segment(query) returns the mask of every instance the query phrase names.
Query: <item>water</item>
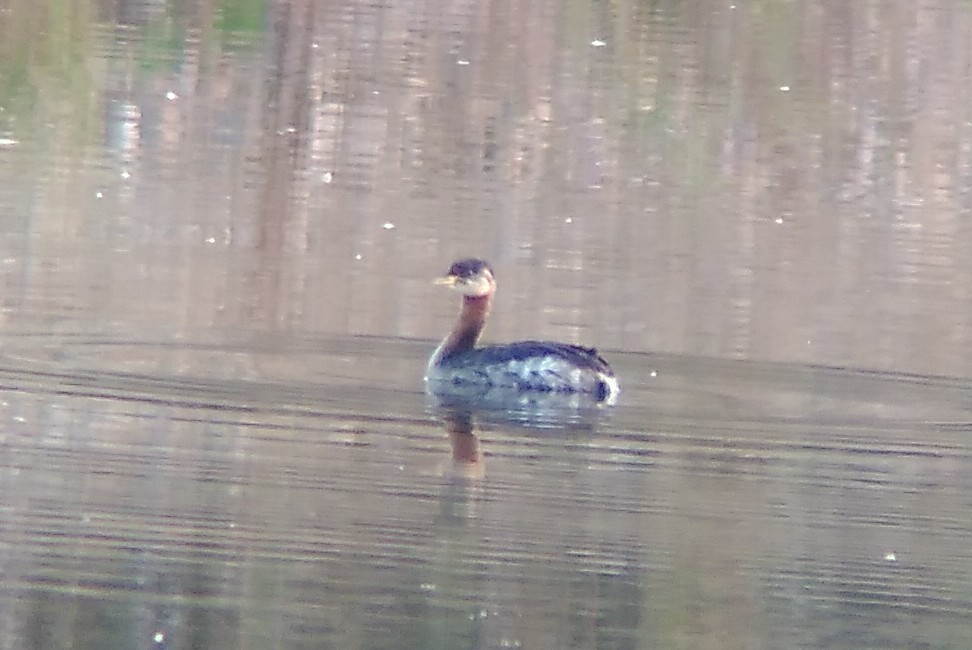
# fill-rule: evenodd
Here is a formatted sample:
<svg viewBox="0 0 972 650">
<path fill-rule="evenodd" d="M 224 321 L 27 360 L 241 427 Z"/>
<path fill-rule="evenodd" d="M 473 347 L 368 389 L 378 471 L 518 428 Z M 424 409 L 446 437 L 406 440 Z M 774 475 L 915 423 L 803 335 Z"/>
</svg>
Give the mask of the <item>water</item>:
<svg viewBox="0 0 972 650">
<path fill-rule="evenodd" d="M 623 404 L 575 422 L 540 428 L 473 410 L 458 428 L 452 412 L 431 406 L 415 383 L 429 345 L 398 340 L 318 338 L 194 345 L 160 341 L 123 344 L 103 339 L 30 336 L 20 356 L 8 349 L 0 381 L 4 387 L 3 482 L 3 635 L 5 647 L 525 647 L 726 647 L 961 647 L 968 629 L 970 607 L 968 381 L 632 354 L 614 355 L 627 384 Z M 382 386 L 354 373 L 289 380 L 278 368 L 339 366 L 342 358 L 385 368 Z M 125 359 L 111 371 L 91 359 Z"/>
<path fill-rule="evenodd" d="M 0 3 L 0 648 L 965 648 L 972 631 L 969 300 L 972 13 L 964 3 L 618 4 L 262 3 L 245 1 L 192 6 L 158 2 Z M 490 257 L 501 286 L 488 335 L 493 341 L 546 337 L 600 347 L 621 377 L 622 397 L 614 408 L 581 408 L 544 401 L 508 409 L 432 401 L 420 381 L 427 358 L 454 316 L 454 297 L 430 284 L 458 256 Z"/>
</svg>

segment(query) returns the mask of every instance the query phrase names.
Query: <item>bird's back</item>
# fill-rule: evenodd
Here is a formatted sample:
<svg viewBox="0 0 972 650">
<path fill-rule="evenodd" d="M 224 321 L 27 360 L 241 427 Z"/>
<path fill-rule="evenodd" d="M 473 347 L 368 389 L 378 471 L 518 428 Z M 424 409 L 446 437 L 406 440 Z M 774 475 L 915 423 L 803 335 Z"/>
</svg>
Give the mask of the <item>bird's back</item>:
<svg viewBox="0 0 972 650">
<path fill-rule="evenodd" d="M 598 354 L 597 349 L 563 343 L 531 340 L 499 345 L 491 345 L 444 356 L 430 374 L 429 378 L 441 383 L 460 385 L 481 385 L 491 387 L 507 387 L 524 390 L 591 393 L 600 401 L 608 399 L 617 392 L 617 383 L 610 365 Z"/>
</svg>

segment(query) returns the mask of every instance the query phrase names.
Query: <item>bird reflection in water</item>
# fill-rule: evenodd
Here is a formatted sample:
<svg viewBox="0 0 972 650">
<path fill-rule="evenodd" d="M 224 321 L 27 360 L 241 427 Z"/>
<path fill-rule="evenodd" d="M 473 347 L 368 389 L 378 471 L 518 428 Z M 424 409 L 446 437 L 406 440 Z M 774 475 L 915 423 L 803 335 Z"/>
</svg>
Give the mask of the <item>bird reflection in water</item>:
<svg viewBox="0 0 972 650">
<path fill-rule="evenodd" d="M 428 406 L 431 413 L 443 423 L 451 443 L 453 470 L 456 474 L 470 478 L 481 478 L 485 473 L 485 461 L 478 433 L 484 424 L 492 429 L 510 432 L 515 431 L 520 435 L 542 436 L 592 433 L 606 414 L 604 410 L 577 394 L 537 393 L 528 396 L 514 391 L 493 390 L 466 395 L 453 393 L 443 394 L 428 393 Z"/>
<path fill-rule="evenodd" d="M 454 474 L 468 478 L 482 478 L 484 474 L 483 456 L 479 439 L 474 431 L 473 416 L 470 411 L 443 409 L 439 414 L 449 436 L 452 452 L 452 461 Z"/>
</svg>

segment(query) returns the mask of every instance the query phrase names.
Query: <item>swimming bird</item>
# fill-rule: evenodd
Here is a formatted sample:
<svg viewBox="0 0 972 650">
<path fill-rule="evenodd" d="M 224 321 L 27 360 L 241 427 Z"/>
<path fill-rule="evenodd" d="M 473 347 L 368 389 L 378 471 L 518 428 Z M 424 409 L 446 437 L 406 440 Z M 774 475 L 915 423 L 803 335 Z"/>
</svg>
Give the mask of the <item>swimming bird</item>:
<svg viewBox="0 0 972 650">
<path fill-rule="evenodd" d="M 445 276 L 437 279 L 436 284 L 447 286 L 461 293 L 461 309 L 454 327 L 442 341 L 429 360 L 426 378 L 431 391 L 452 386 L 465 388 L 502 389 L 525 391 L 590 394 L 598 402 L 614 403 L 619 392 L 619 384 L 610 365 L 595 349 L 561 342 L 528 340 L 510 343 L 478 346 L 480 336 L 485 327 L 496 290 L 495 274 L 491 265 L 483 259 L 467 258 L 454 262 Z"/>
</svg>

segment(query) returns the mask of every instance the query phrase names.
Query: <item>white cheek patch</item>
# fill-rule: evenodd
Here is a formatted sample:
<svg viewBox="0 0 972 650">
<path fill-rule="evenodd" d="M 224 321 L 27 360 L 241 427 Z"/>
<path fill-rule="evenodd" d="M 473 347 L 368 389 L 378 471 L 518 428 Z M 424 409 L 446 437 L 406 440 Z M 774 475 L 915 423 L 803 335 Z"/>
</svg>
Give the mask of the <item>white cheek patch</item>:
<svg viewBox="0 0 972 650">
<path fill-rule="evenodd" d="M 486 295 L 490 290 L 490 285 L 487 279 L 481 277 L 469 282 L 462 282 L 457 284 L 456 287 L 462 294 L 473 297 Z"/>
</svg>

